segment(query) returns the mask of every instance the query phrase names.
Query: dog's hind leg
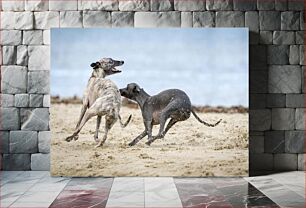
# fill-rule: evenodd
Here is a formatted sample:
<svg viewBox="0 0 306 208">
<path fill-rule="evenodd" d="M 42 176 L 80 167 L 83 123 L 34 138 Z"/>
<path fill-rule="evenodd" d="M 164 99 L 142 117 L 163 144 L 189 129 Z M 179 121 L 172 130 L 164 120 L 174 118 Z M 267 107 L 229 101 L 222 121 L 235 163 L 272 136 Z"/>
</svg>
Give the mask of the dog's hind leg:
<svg viewBox="0 0 306 208">
<path fill-rule="evenodd" d="M 98 137 L 99 131 L 101 120 L 101 116 L 97 116 L 96 129 L 94 137 L 95 141 L 98 142 Z"/>
<path fill-rule="evenodd" d="M 173 125 L 178 122 L 178 121 L 172 118 L 167 125 L 165 130 L 164 131 L 161 136 L 163 137 L 161 138 L 163 138 Z"/>
<path fill-rule="evenodd" d="M 147 141 L 146 144 L 149 145 L 157 139 L 159 139 L 163 137 L 163 135 L 165 124 L 170 115 L 173 110 L 175 110 L 175 105 L 169 105 L 164 109 L 163 109 L 160 115 L 159 121 L 160 123 L 160 128 L 158 134 Z"/>
<path fill-rule="evenodd" d="M 103 140 L 102 138 L 96 146 L 95 146 L 96 148 L 102 146 L 105 142 L 107 138 L 108 133 L 109 131 L 117 120 L 117 117 L 113 115 L 106 115 L 105 118 L 105 132 L 103 138 Z"/>
<path fill-rule="evenodd" d="M 85 112 L 85 114 L 82 119 L 79 126 L 78 127 L 71 136 L 70 136 L 65 139 L 68 143 L 69 142 L 73 139 L 76 140 L 78 139 L 78 136 L 77 136 L 79 132 L 80 132 L 82 128 L 88 120 L 92 117 L 96 115 L 96 113 L 94 109 L 90 108 Z"/>
<path fill-rule="evenodd" d="M 147 135 L 147 131 L 145 130 L 131 142 L 127 145 L 132 146 L 134 146 L 136 144 L 143 138 Z"/>
</svg>

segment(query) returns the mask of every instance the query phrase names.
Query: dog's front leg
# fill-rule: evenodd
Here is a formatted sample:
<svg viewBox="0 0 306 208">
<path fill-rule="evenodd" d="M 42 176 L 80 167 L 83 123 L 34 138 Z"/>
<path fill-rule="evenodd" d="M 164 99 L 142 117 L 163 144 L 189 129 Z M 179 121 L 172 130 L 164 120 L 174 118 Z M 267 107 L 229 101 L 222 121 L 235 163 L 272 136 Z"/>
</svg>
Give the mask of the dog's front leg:
<svg viewBox="0 0 306 208">
<path fill-rule="evenodd" d="M 87 109 L 88 103 L 88 101 L 84 102 L 83 103 L 79 119 L 75 129 L 77 129 L 79 126 L 82 120 Z"/>
<path fill-rule="evenodd" d="M 96 130 L 95 133 L 94 138 L 96 142 L 100 141 L 98 139 L 99 130 L 101 121 L 101 116 L 97 116 Z"/>
<path fill-rule="evenodd" d="M 145 121 L 145 125 L 148 137 L 148 142 L 147 140 L 146 144 L 149 145 L 151 144 L 153 139 L 152 136 L 152 130 L 153 124 L 152 126 L 152 121 Z"/>
</svg>

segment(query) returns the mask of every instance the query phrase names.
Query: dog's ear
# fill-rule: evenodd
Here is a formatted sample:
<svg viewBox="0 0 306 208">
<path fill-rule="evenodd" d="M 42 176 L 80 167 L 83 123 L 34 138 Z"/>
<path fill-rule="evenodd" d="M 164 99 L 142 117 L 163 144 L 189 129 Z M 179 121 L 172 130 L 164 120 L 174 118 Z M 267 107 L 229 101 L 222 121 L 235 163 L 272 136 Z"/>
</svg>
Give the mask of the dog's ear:
<svg viewBox="0 0 306 208">
<path fill-rule="evenodd" d="M 136 85 L 135 87 L 134 85 L 133 92 L 139 93 L 140 91 L 140 90 L 139 86 Z"/>
<path fill-rule="evenodd" d="M 96 63 L 90 63 L 92 64 L 89 66 L 94 67 L 96 66 Z"/>
</svg>

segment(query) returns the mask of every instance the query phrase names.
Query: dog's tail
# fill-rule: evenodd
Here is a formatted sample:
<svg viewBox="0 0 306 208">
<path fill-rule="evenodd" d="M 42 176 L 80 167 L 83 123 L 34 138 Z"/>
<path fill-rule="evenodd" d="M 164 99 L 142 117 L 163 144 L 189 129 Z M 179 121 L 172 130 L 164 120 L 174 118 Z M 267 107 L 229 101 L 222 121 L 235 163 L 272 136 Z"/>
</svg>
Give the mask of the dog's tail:
<svg viewBox="0 0 306 208">
<path fill-rule="evenodd" d="M 223 119 L 221 119 L 215 123 L 213 124 L 208 123 L 200 119 L 196 113 L 195 114 L 194 110 L 191 110 L 192 113 L 197 120 L 201 123 L 209 127 L 214 127 L 218 125 L 222 120 Z"/>
<path fill-rule="evenodd" d="M 120 115 L 118 116 L 120 123 L 121 127 L 124 128 L 128 125 L 131 119 L 132 115 L 131 114 L 125 123 L 123 123 Z"/>
</svg>

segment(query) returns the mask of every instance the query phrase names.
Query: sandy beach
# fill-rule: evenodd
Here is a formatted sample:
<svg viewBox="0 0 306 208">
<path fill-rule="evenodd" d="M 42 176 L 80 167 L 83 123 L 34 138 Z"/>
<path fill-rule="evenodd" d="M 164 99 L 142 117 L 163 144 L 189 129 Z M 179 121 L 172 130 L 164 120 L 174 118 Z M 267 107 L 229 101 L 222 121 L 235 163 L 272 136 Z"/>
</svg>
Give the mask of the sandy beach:
<svg viewBox="0 0 306 208">
<path fill-rule="evenodd" d="M 51 174 L 54 176 L 185 176 L 189 177 L 210 176 L 244 176 L 248 174 L 248 113 L 217 113 L 213 112 L 205 113 L 198 113 L 199 117 L 208 122 L 213 123 L 220 119 L 224 120 L 216 127 L 207 127 L 200 123 L 192 116 L 186 121 L 177 123 L 168 133 L 165 138 L 161 140 L 157 140 L 150 146 L 145 145 L 146 137 L 135 146 L 131 147 L 126 145 L 144 130 L 140 109 L 121 107 L 121 115 L 124 121 L 132 114 L 132 119 L 130 123 L 126 128 L 122 129 L 118 121 L 114 126 L 109 133 L 108 138 L 103 147 L 98 148 L 94 148 L 95 144 L 93 137 L 95 129 L 96 121 L 95 117 L 88 121 L 82 130 L 77 141 L 65 142 L 64 138 L 71 135 L 77 122 L 81 108 L 81 104 L 75 104 L 53 103 L 51 107 L 51 128 L 52 134 L 51 157 Z M 102 138 L 104 131 L 104 120 L 102 120 L 99 137 Z M 154 127 L 153 136 L 158 132 L 158 126 Z"/>
</svg>

